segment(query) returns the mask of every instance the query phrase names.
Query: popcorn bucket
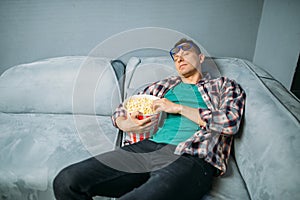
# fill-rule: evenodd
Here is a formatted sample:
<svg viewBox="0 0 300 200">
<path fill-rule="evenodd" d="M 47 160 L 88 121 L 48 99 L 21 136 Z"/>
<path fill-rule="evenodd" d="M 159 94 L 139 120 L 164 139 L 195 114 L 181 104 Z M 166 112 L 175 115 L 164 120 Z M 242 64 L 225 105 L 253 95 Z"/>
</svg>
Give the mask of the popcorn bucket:
<svg viewBox="0 0 300 200">
<path fill-rule="evenodd" d="M 130 138 L 130 141 L 133 143 L 144 140 L 145 139 L 149 138 L 157 132 L 159 126 L 159 122 L 161 114 L 162 113 L 157 113 L 152 115 L 154 115 L 155 115 L 155 119 L 157 119 L 157 122 L 154 124 L 152 126 L 150 130 L 150 131 L 142 133 L 127 132 Z M 139 115 L 138 118 L 139 120 L 144 119 L 151 116 L 151 115 Z"/>
<path fill-rule="evenodd" d="M 150 117 L 154 116 L 154 118 L 158 120 L 153 124 L 150 130 L 150 131 L 142 133 L 128 132 L 127 133 L 130 139 L 130 143 L 135 143 L 143 140 L 149 138 L 157 132 L 159 126 L 159 122 L 161 117 L 161 112 L 157 113 L 152 113 L 148 114 L 149 112 L 153 112 L 152 109 L 152 101 L 160 98 L 150 95 L 133 95 L 124 102 L 125 107 L 129 113 L 133 112 L 134 111 L 138 111 L 142 113 L 147 113 L 136 116 L 140 120 Z M 127 107 L 129 101 L 131 101 L 134 106 L 130 105 L 132 107 L 130 108 Z"/>
</svg>

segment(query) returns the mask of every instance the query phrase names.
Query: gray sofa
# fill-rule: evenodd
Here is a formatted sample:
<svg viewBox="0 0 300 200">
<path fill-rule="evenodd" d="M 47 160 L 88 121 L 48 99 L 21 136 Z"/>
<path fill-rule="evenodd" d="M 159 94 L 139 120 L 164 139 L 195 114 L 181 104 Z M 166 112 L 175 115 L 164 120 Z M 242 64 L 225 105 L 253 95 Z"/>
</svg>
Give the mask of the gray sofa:
<svg viewBox="0 0 300 200">
<path fill-rule="evenodd" d="M 111 60 L 103 58 L 71 57 L 53 58 L 32 63 L 15 66 L 3 73 L 0 78 L 0 199 L 19 200 L 48 200 L 53 199 L 52 182 L 55 175 L 64 167 L 70 164 L 89 157 L 92 155 L 111 150 L 115 147 L 115 140 L 118 130 L 112 126 L 111 115 L 115 108 L 121 101 L 121 92 L 116 74 L 111 64 Z"/>
<path fill-rule="evenodd" d="M 133 57 L 127 63 L 125 76 L 122 76 L 123 70 L 119 62 L 114 69 L 110 59 L 104 58 L 70 57 L 60 57 L 17 66 L 11 68 L 1 75 L 0 82 L 0 199 L 37 199 L 44 200 L 53 199 L 52 188 L 52 182 L 55 175 L 59 170 L 66 166 L 95 154 L 111 150 L 121 141 L 117 129 L 112 126 L 110 116 L 116 106 L 123 100 L 151 82 L 176 73 L 170 58 L 160 57 L 145 58 Z M 212 191 L 203 199 L 253 199 L 257 200 L 278 199 L 299 199 L 300 177 L 297 172 L 300 167 L 300 154 L 298 150 L 300 139 L 299 111 L 300 103 L 271 76 L 250 62 L 235 58 L 213 58 L 207 59 L 203 67 L 205 72 L 209 72 L 213 77 L 226 76 L 234 79 L 241 84 L 247 94 L 247 98 L 244 119 L 240 131 L 236 136 L 228 167 L 228 172 L 222 177 L 215 178 Z M 98 197 L 94 199 L 105 199 Z"/>
</svg>

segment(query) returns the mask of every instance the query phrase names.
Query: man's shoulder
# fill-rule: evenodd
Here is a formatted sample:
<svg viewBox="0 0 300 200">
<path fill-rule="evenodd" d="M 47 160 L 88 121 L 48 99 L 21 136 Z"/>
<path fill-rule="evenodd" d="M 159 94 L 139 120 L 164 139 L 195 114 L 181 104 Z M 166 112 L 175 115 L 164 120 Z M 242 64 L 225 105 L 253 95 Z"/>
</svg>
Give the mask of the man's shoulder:
<svg viewBox="0 0 300 200">
<path fill-rule="evenodd" d="M 179 81 L 181 81 L 180 77 L 178 76 L 170 76 L 168 77 L 167 77 L 163 79 L 156 81 L 153 82 L 146 87 L 145 90 L 150 89 L 156 88 L 159 87 L 168 87 L 173 84 L 175 84 Z"/>
<path fill-rule="evenodd" d="M 235 80 L 225 76 L 222 76 L 214 79 L 210 79 L 208 83 L 211 85 L 208 87 L 212 87 L 213 88 L 215 86 L 220 89 L 224 90 L 228 90 L 226 89 L 231 88 L 230 90 L 234 91 L 238 93 L 245 93 L 241 85 Z"/>
<path fill-rule="evenodd" d="M 216 78 L 210 79 L 207 81 L 211 83 L 224 84 L 237 84 L 237 82 L 235 80 L 225 76 L 221 76 Z"/>
<path fill-rule="evenodd" d="M 181 80 L 179 76 L 171 76 L 167 77 L 156 82 L 154 83 L 159 84 L 171 83 L 176 82 Z"/>
</svg>

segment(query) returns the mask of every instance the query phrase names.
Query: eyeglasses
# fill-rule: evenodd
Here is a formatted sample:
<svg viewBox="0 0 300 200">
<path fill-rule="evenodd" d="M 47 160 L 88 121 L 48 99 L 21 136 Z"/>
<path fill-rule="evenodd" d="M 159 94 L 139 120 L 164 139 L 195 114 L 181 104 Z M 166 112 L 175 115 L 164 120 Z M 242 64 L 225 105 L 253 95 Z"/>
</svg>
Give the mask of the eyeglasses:
<svg viewBox="0 0 300 200">
<path fill-rule="evenodd" d="M 179 45 L 171 49 L 169 53 L 170 53 L 170 55 L 174 61 L 174 57 L 173 56 L 179 52 L 181 48 L 183 51 L 187 51 L 190 50 L 193 46 L 193 44 L 189 42 L 188 42 L 186 43 L 185 43 L 181 45 Z"/>
</svg>

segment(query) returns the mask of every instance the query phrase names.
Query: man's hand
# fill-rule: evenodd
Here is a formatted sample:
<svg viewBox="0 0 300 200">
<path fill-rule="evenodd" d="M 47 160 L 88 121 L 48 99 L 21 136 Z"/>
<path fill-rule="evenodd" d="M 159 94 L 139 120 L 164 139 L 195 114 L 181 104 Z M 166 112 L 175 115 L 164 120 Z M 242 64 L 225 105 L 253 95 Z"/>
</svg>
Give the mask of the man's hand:
<svg viewBox="0 0 300 200">
<path fill-rule="evenodd" d="M 150 131 L 154 123 L 156 123 L 158 119 L 157 120 L 155 116 L 139 120 L 138 117 L 138 116 L 142 114 L 139 112 L 134 112 L 130 114 L 129 113 L 127 117 L 119 117 L 116 119 L 116 123 L 119 129 L 120 129 L 126 132 L 130 132 L 141 133 Z"/>
<path fill-rule="evenodd" d="M 180 114 L 193 121 L 199 125 L 200 126 L 204 127 L 206 126 L 206 122 L 201 119 L 199 114 L 199 110 L 196 108 L 194 108 L 174 103 L 165 98 L 161 98 L 163 99 L 155 100 L 153 103 L 153 109 L 157 112 L 163 111 L 167 113 L 178 114 Z"/>
<path fill-rule="evenodd" d="M 154 111 L 159 112 L 163 111 L 167 113 L 179 114 L 181 112 L 182 108 L 183 107 L 179 104 L 176 104 L 172 102 L 165 98 L 164 98 L 157 100 L 153 101 L 153 110 L 156 110 Z"/>
</svg>

